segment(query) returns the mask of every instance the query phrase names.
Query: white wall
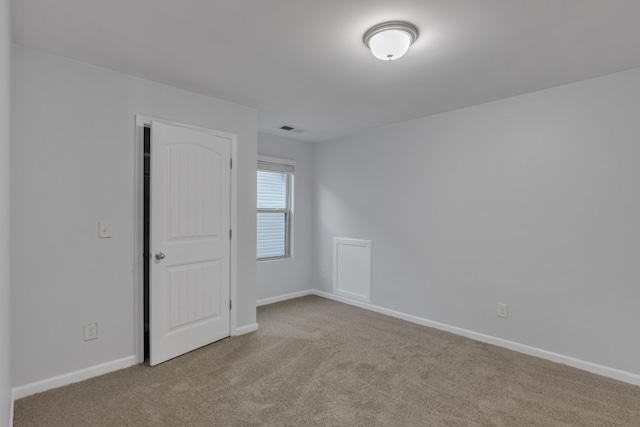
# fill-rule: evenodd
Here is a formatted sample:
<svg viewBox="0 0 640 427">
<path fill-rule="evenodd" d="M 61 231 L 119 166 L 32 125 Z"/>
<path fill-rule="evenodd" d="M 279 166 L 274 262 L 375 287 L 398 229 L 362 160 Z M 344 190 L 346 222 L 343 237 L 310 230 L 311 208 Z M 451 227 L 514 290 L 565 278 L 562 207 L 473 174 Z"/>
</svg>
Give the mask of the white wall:
<svg viewBox="0 0 640 427">
<path fill-rule="evenodd" d="M 258 153 L 262 155 L 296 160 L 294 175 L 294 188 L 293 257 L 289 259 L 257 262 L 257 290 L 258 300 L 277 297 L 284 295 L 311 289 L 313 284 L 311 280 L 313 246 L 312 241 L 312 149 L 310 143 L 297 141 L 290 139 L 263 133 L 258 133 Z"/>
<path fill-rule="evenodd" d="M 9 129 L 10 117 L 10 76 L 11 42 L 9 0 L 0 0 L 0 426 L 9 426 L 11 395 L 10 391 L 11 381 L 11 351 L 10 340 L 11 336 L 10 321 L 10 253 L 9 248 L 10 180 L 10 133 Z"/>
<path fill-rule="evenodd" d="M 314 277 L 317 288 L 331 293 L 331 273 L 321 280 L 320 270 L 332 271 L 332 237 L 373 239 L 372 304 L 636 374 L 640 374 L 640 243 L 640 70 L 633 70 L 400 124 L 314 146 Z M 509 305 L 509 319 L 496 317 L 498 301 Z"/>
<path fill-rule="evenodd" d="M 255 324 L 255 215 L 256 193 L 255 170 L 257 147 L 257 115 L 255 110 L 114 72 L 49 55 L 17 46 L 14 50 L 13 74 L 12 217 L 13 386 L 18 386 L 134 355 L 134 137 L 135 113 L 238 134 L 238 154 L 234 163 L 238 176 L 237 327 Z M 99 339 L 83 342 L 83 323 L 99 322 Z M 113 238 L 98 240 L 97 225 L 100 220 L 112 220 Z"/>
</svg>

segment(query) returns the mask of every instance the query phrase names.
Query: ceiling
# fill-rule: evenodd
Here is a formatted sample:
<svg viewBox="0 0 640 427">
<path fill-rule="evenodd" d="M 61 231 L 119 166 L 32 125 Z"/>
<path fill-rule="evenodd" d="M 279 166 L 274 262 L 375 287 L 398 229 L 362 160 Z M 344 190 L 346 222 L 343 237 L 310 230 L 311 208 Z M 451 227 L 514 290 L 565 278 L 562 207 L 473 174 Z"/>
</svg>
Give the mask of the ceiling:
<svg viewBox="0 0 640 427">
<path fill-rule="evenodd" d="M 260 131 L 307 141 L 324 141 L 395 123 L 629 69 L 640 67 L 640 0 L 150 0 L 12 0 L 13 43 L 256 108 Z M 362 43 L 362 36 L 369 27 L 387 20 L 407 20 L 419 27 L 420 35 L 405 57 L 393 62 L 377 61 Z M 293 126 L 299 133 L 278 130 L 283 125 Z"/>
</svg>

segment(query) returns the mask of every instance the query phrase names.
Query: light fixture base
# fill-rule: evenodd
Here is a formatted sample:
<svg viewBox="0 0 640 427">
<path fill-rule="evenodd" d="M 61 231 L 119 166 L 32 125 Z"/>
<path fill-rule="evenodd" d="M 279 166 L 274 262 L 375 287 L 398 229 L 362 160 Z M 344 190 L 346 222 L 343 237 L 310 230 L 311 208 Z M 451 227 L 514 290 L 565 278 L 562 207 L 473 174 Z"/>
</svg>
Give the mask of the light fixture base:
<svg viewBox="0 0 640 427">
<path fill-rule="evenodd" d="M 390 30 L 397 30 L 402 31 L 408 34 L 410 38 L 410 45 L 418 38 L 419 34 L 418 28 L 414 25 L 408 22 L 404 21 L 387 21 L 374 26 L 371 28 L 364 34 L 363 39 L 364 44 L 370 49 L 370 41 L 372 37 L 382 32 Z"/>
</svg>

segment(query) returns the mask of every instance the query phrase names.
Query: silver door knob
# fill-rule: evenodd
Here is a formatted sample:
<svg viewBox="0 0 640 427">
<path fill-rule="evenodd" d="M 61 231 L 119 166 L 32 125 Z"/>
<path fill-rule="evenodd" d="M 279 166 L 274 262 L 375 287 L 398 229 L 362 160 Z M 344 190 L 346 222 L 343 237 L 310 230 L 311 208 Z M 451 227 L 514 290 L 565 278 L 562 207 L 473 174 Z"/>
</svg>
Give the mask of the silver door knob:
<svg viewBox="0 0 640 427">
<path fill-rule="evenodd" d="M 159 252 L 155 254 L 155 259 L 157 260 L 161 260 L 165 258 L 165 254 L 163 252 Z"/>
</svg>

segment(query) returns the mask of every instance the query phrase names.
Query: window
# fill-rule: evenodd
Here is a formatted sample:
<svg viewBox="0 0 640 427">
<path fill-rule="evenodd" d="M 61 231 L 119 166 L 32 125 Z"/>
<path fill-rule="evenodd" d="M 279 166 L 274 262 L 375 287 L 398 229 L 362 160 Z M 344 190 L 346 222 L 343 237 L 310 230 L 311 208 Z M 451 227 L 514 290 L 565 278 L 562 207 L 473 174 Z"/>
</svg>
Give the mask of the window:
<svg viewBox="0 0 640 427">
<path fill-rule="evenodd" d="M 263 156 L 259 156 L 257 175 L 257 260 L 287 258 L 291 256 L 291 234 L 292 224 L 291 199 L 294 161 Z"/>
</svg>

